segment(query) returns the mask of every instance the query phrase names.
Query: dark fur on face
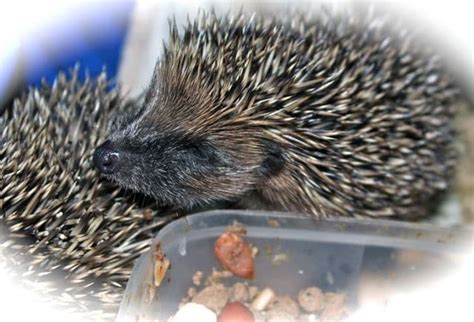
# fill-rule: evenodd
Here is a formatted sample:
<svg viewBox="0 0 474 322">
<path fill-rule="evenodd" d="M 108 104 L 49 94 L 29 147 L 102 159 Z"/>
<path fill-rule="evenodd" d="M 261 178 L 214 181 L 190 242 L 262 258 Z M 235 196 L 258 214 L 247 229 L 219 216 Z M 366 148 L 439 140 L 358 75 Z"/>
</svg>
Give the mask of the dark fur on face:
<svg viewBox="0 0 474 322">
<path fill-rule="evenodd" d="M 442 70 L 439 59 L 416 42 L 405 29 L 393 34 L 385 22 L 368 17 L 338 15 L 323 12 L 311 18 L 296 16 L 290 21 L 225 16 L 221 18 L 204 14 L 187 26 L 181 36 L 172 25 L 169 44 L 157 66 L 143 105 L 114 125 L 108 141 L 96 151 L 94 160 L 103 173 L 121 185 L 175 206 L 188 207 L 224 200 L 237 201 L 252 195 L 274 209 L 311 213 L 317 216 L 333 215 L 414 218 L 425 215 L 427 202 L 446 188 L 455 163 L 453 132 L 450 125 L 456 93 L 449 78 Z"/>
<path fill-rule="evenodd" d="M 106 148 L 114 151 L 118 156 L 113 173 L 105 174 L 108 178 L 127 188 L 147 194 L 162 202 L 183 207 L 190 207 L 225 200 L 234 200 L 253 189 L 256 183 L 268 174 L 275 173 L 281 168 L 282 160 L 276 149 L 263 139 L 259 139 L 255 130 L 242 124 L 239 129 L 232 123 L 233 119 L 227 116 L 220 122 L 212 123 L 212 116 L 200 115 L 213 104 L 218 104 L 206 89 L 196 88 L 197 84 L 191 83 L 189 87 L 182 86 L 184 80 L 175 77 L 171 78 L 168 73 L 176 73 L 163 67 L 158 67 L 152 86 L 142 107 L 134 112 L 130 111 L 118 115 L 112 123 L 109 130 L 112 134 L 106 144 Z M 155 87 L 159 82 L 159 90 Z"/>
</svg>

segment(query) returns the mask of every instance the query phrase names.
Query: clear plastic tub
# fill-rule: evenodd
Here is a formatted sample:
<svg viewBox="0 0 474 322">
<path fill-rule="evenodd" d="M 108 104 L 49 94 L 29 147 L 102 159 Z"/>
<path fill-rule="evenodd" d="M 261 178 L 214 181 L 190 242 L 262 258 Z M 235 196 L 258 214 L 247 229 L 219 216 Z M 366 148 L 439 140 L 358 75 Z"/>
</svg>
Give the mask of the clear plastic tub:
<svg viewBox="0 0 474 322">
<path fill-rule="evenodd" d="M 354 306 L 361 302 L 367 288 L 366 281 L 383 281 L 401 287 L 406 284 L 413 287 L 413 280 L 427 279 L 445 273 L 456 266 L 457 260 L 471 243 L 472 231 L 440 228 L 429 225 L 380 220 L 365 220 L 346 218 L 315 220 L 311 218 L 282 213 L 226 210 L 219 210 L 190 215 L 173 222 L 160 231 L 153 242 L 155 246 L 159 241 L 162 251 L 170 261 L 171 265 L 161 286 L 153 292 L 153 251 L 143 254 L 136 263 L 124 295 L 118 316 L 119 321 L 140 319 L 165 321 L 177 311 L 180 301 L 192 285 L 192 277 L 198 269 L 208 276 L 214 268 L 222 269 L 213 252 L 214 241 L 233 223 L 237 222 L 246 225 L 247 233 L 245 239 L 257 247 L 259 252 L 255 259 L 255 279 L 249 283 L 261 287 L 271 286 L 277 293 L 295 296 L 300 289 L 315 285 L 326 291 L 342 291 L 347 293 L 349 303 Z M 272 261 L 274 254 L 285 253 L 288 260 L 278 265 Z M 230 285 L 239 279 L 234 277 L 224 281 Z"/>
</svg>

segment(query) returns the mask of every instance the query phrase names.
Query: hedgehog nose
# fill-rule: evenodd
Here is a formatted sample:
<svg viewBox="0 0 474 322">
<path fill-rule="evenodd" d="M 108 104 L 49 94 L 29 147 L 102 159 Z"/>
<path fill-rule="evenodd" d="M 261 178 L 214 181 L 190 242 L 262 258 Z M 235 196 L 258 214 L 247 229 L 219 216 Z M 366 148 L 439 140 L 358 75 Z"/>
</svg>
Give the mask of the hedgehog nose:
<svg viewBox="0 0 474 322">
<path fill-rule="evenodd" d="M 104 174 L 111 174 L 116 171 L 119 159 L 119 153 L 114 149 L 112 144 L 110 140 L 108 140 L 98 147 L 96 149 L 93 156 L 93 162 L 100 172 Z"/>
</svg>

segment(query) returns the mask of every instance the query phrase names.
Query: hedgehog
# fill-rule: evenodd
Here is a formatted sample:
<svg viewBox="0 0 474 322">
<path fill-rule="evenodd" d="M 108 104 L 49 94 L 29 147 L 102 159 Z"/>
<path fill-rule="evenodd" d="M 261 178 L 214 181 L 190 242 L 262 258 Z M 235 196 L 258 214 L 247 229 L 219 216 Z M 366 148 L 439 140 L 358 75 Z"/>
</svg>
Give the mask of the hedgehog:
<svg viewBox="0 0 474 322">
<path fill-rule="evenodd" d="M 181 31 L 171 20 L 169 39 L 157 64 L 149 87 L 144 94 L 144 101 L 133 111 L 115 117 L 107 138 L 94 152 L 93 161 L 102 176 L 129 190 L 142 193 L 162 203 L 185 209 L 224 201 L 243 208 L 280 210 L 308 214 L 315 217 L 344 216 L 415 220 L 429 215 L 430 207 L 449 186 L 456 162 L 455 136 L 451 124 L 459 92 L 442 62 L 441 58 L 416 38 L 416 34 L 402 25 L 394 26 L 390 18 L 361 14 L 322 10 L 310 15 L 296 13 L 287 18 L 261 14 L 249 16 L 244 13 L 220 15 L 201 11 L 196 20 L 187 22 Z"/>
<path fill-rule="evenodd" d="M 38 88 L 31 88 L 0 116 L 0 182 L 0 263 L 18 283 L 38 292 L 61 308 L 85 320 L 112 320 L 116 314 L 135 259 L 148 249 L 154 236 L 159 228 L 176 217 L 174 210 L 165 208 L 153 201 L 138 195 L 131 195 L 97 177 L 91 161 L 95 146 L 103 139 L 111 112 L 131 108 L 135 103 L 119 95 L 119 89 L 111 86 L 105 72 L 95 78 L 88 77 L 83 81 L 79 81 L 79 71 L 77 67 L 70 74 L 60 73 L 52 86 L 44 83 Z"/>
</svg>

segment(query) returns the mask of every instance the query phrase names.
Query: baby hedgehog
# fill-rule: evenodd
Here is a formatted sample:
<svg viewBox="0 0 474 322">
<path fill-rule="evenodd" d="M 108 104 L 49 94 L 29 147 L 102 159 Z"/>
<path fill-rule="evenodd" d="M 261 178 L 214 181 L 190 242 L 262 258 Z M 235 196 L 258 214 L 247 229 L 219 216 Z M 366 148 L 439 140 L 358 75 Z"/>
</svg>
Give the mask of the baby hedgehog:
<svg viewBox="0 0 474 322">
<path fill-rule="evenodd" d="M 111 82 L 104 72 L 95 78 L 79 79 L 80 71 L 76 67 L 69 76 L 60 72 L 52 85 L 43 82 L 38 88 L 30 88 L 0 115 L 0 270 L 5 270 L 20 288 L 25 287 L 40 294 L 44 300 L 66 310 L 81 320 L 91 321 L 112 320 L 116 314 L 135 259 L 148 249 L 152 239 L 160 227 L 176 217 L 172 210 L 162 209 L 153 201 L 127 193 L 98 178 L 91 162 L 92 153 L 102 136 L 112 111 L 128 109 L 135 104 L 120 96 L 118 89 L 110 89 Z"/>
<path fill-rule="evenodd" d="M 94 152 L 94 163 L 106 177 L 129 189 L 144 193 L 164 203 L 186 208 L 221 201 L 237 201 L 241 206 L 301 212 L 321 217 L 331 216 L 386 217 L 410 220 L 426 215 L 429 202 L 446 188 L 455 164 L 454 136 L 451 123 L 457 91 L 441 68 L 440 59 L 415 40 L 406 30 L 388 27 L 390 22 L 367 15 L 345 14 L 323 11 L 312 17 L 293 15 L 291 19 L 259 16 L 200 14 L 195 22 L 189 22 L 179 34 L 175 23 L 171 24 L 170 39 L 158 64 L 141 108 L 114 121 L 108 140 Z"/>
</svg>

